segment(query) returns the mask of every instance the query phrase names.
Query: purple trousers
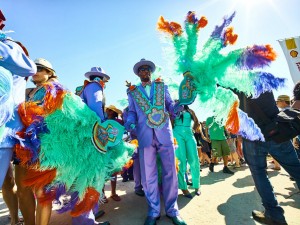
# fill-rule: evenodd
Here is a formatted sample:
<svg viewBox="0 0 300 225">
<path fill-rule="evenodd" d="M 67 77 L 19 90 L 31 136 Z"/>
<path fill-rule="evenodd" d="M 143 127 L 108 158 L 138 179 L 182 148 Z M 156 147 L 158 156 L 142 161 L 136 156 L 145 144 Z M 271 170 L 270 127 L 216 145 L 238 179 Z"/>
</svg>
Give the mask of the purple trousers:
<svg viewBox="0 0 300 225">
<path fill-rule="evenodd" d="M 148 216 L 155 217 L 160 216 L 160 193 L 158 185 L 158 176 L 156 160 L 156 155 L 159 154 L 162 162 L 162 193 L 164 201 L 165 209 L 166 214 L 171 217 L 179 215 L 177 203 L 178 191 L 178 181 L 175 166 L 174 145 L 169 145 L 167 146 L 159 143 L 154 133 L 154 137 L 150 146 L 143 148 L 139 149 L 139 153 L 141 173 L 142 183 L 147 201 L 148 205 Z"/>
<path fill-rule="evenodd" d="M 136 190 L 134 191 L 142 190 L 143 188 L 142 184 L 141 183 L 141 171 L 140 167 L 139 152 L 139 148 L 137 151 L 137 156 L 138 157 L 134 158 L 133 167 L 133 173 L 135 185 L 134 189 Z"/>
</svg>

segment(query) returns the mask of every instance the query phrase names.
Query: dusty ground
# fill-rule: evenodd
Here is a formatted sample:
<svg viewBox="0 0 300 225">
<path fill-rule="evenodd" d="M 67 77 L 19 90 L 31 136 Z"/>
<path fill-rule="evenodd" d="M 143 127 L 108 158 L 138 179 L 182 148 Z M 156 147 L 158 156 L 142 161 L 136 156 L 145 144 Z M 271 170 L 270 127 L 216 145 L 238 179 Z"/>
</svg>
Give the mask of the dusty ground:
<svg viewBox="0 0 300 225">
<path fill-rule="evenodd" d="M 221 225 L 225 224 L 232 225 L 249 225 L 260 224 L 253 221 L 251 217 L 251 210 L 256 209 L 263 210 L 258 193 L 256 192 L 250 172 L 247 166 L 240 169 L 233 176 L 227 175 L 222 173 L 222 164 L 215 166 L 215 173 L 210 173 L 208 168 L 204 167 L 201 176 L 201 184 L 202 196 L 197 196 L 190 200 L 182 196 L 181 192 L 179 191 L 178 203 L 181 215 L 189 225 Z M 147 206 L 145 198 L 135 195 L 133 191 L 133 181 L 122 183 L 119 177 L 117 186 L 118 192 L 122 199 L 119 203 L 109 198 L 109 203 L 102 206 L 106 213 L 99 221 L 109 220 L 112 225 L 142 225 L 146 216 Z M 268 173 L 278 199 L 284 209 L 288 224 L 293 225 L 300 225 L 300 195 L 295 183 L 290 180 L 285 170 L 277 171 L 268 168 Z M 71 217 L 67 214 L 58 215 L 54 211 L 51 220 L 50 225 L 71 225 Z M 8 211 L 0 193 L 0 225 L 9 225 Z M 162 216 L 157 225 L 165 225 L 172 224 L 165 215 L 162 207 Z M 109 183 L 106 187 L 106 196 L 110 196 L 110 188 Z"/>
</svg>

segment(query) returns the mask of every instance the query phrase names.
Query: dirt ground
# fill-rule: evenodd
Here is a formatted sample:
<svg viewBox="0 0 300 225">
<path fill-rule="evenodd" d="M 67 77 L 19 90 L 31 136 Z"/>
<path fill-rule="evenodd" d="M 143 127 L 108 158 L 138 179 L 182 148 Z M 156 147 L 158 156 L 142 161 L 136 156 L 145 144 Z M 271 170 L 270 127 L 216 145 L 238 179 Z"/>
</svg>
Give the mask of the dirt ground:
<svg viewBox="0 0 300 225">
<path fill-rule="evenodd" d="M 232 175 L 223 174 L 222 170 L 223 164 L 215 166 L 215 173 L 210 173 L 207 167 L 203 167 L 201 174 L 201 186 L 202 196 L 196 196 L 192 199 L 185 198 L 179 190 L 178 204 L 182 218 L 186 221 L 188 225 L 252 225 L 258 224 L 251 217 L 251 211 L 254 209 L 263 210 L 259 196 L 255 188 L 249 169 L 246 165 L 240 169 L 235 169 L 236 173 Z M 108 203 L 101 206 L 105 213 L 105 215 L 97 221 L 102 221 L 109 220 L 112 225 L 142 225 L 147 215 L 147 206 L 145 198 L 137 196 L 133 191 L 134 183 L 133 181 L 123 183 L 121 177 L 118 177 L 117 192 L 122 199 L 119 203 L 110 198 Z M 288 224 L 295 225 L 300 225 L 300 194 L 294 182 L 290 180 L 288 175 L 283 169 L 280 171 L 275 171 L 269 168 L 268 173 L 276 195 L 281 205 L 283 206 Z M 49 225 L 71 225 L 71 218 L 68 213 L 62 214 L 56 214 L 54 210 Z M 0 193 L 0 225 L 9 225 L 8 211 Z M 173 224 L 166 216 L 162 204 L 161 217 L 157 224 L 162 225 Z M 110 182 L 108 182 L 105 189 L 107 198 L 110 196 Z M 269 167 L 274 166 L 269 163 Z"/>
</svg>

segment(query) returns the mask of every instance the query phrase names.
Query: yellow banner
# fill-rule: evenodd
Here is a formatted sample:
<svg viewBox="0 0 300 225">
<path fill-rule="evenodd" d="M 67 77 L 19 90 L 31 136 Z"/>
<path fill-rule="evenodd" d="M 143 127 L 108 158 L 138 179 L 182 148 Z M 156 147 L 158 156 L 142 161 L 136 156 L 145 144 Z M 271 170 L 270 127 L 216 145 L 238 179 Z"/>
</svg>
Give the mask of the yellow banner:
<svg viewBox="0 0 300 225">
<path fill-rule="evenodd" d="M 297 46 L 294 38 L 290 39 L 285 40 L 286 46 L 288 50 L 295 49 L 297 48 Z"/>
</svg>

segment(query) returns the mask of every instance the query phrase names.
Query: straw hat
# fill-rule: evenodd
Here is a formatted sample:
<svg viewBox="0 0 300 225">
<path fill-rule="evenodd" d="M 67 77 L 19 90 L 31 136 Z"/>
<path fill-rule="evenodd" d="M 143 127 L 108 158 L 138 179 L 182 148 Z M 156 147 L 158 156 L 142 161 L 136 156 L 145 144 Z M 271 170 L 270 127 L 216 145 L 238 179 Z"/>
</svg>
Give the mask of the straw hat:
<svg viewBox="0 0 300 225">
<path fill-rule="evenodd" d="M 38 58 L 34 60 L 34 64 L 35 63 L 37 67 L 42 67 L 48 70 L 53 72 L 54 76 L 56 74 L 55 70 L 53 68 L 51 63 L 45 59 L 43 58 Z"/>
<path fill-rule="evenodd" d="M 106 107 L 106 109 L 109 109 L 115 112 L 119 115 L 123 114 L 122 113 L 122 111 L 117 108 L 113 105 L 108 105 L 110 106 Z"/>
</svg>

